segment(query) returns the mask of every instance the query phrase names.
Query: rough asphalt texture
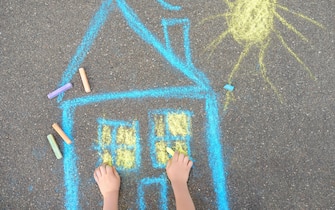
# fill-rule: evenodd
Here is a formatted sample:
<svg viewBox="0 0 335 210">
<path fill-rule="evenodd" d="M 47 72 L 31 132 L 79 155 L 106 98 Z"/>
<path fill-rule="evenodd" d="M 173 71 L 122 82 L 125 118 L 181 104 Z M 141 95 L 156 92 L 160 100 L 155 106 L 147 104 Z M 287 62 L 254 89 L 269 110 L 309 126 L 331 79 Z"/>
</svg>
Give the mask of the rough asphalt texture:
<svg viewBox="0 0 335 210">
<path fill-rule="evenodd" d="M 234 92 L 236 99 L 225 112 L 221 109 L 224 154 L 225 158 L 230 209 L 335 209 L 335 57 L 335 2 L 331 0 L 314 1 L 310 0 L 278 0 L 279 5 L 284 5 L 292 11 L 306 15 L 321 23 L 324 29 L 283 10 L 276 9 L 286 20 L 308 38 L 308 42 L 303 41 L 277 19 L 274 24 L 290 47 L 312 71 L 318 80 L 313 80 L 273 33 L 264 61 L 268 70 L 268 75 L 283 97 L 283 104 L 265 82 L 257 68 L 259 48 L 253 47 L 241 64 L 233 82 L 236 88 Z M 39 1 L 0 0 L 0 84 L 0 139 L 1 143 L 0 162 L 0 209 L 64 209 L 63 162 L 55 158 L 45 136 L 54 132 L 51 127 L 52 123 L 61 121 L 61 112 L 56 101 L 47 99 L 46 95 L 57 86 L 63 73 L 87 29 L 91 18 L 100 5 L 101 1 Z M 169 67 L 166 62 L 132 32 L 117 11 L 104 26 L 82 66 L 87 69 L 93 93 L 190 84 L 188 80 Z M 169 1 L 184 8 L 180 11 L 164 11 L 157 1 L 134 1 L 128 1 L 144 23 L 163 40 L 163 35 L 160 23 L 161 18 L 189 17 L 191 23 L 190 38 L 194 65 L 206 74 L 219 97 L 223 108 L 225 91 L 223 87 L 243 48 L 230 35 L 219 45 L 209 59 L 204 49 L 214 38 L 228 28 L 224 17 L 197 26 L 201 20 L 212 15 L 227 12 L 227 7 L 222 0 L 208 1 Z M 83 116 L 78 116 L 79 127 L 76 131 L 77 139 L 83 139 L 82 148 L 91 147 L 97 130 L 89 127 L 89 122 L 98 114 L 106 114 L 121 109 L 120 116 L 131 116 L 141 112 L 143 106 L 150 106 L 152 102 L 142 101 L 127 108 L 102 106 L 82 108 Z M 83 209 L 100 209 L 102 200 L 92 178 L 94 166 L 87 163 L 97 160 L 97 154 L 93 152 L 78 151 L 82 155 L 79 172 L 90 181 L 83 183 L 80 202 Z M 215 208 L 211 184 L 192 182 L 192 177 L 201 174 L 202 167 L 206 171 L 207 158 L 204 149 L 205 145 L 199 143 L 194 149 L 194 155 L 198 157 L 197 167 L 192 172 L 190 182 L 191 193 L 199 209 Z M 136 204 L 121 198 L 136 196 L 136 190 L 130 185 L 123 185 L 121 191 L 120 209 L 136 208 Z M 78 74 L 73 81 L 74 87 L 66 97 L 85 95 Z M 173 43 L 177 53 L 182 51 L 181 43 Z M 180 106 L 172 102 L 156 101 L 157 105 L 171 102 L 171 106 Z M 201 124 L 195 121 L 192 126 L 201 128 Z M 168 200 L 173 201 L 171 192 Z M 184 101 L 191 104 L 196 102 Z"/>
</svg>

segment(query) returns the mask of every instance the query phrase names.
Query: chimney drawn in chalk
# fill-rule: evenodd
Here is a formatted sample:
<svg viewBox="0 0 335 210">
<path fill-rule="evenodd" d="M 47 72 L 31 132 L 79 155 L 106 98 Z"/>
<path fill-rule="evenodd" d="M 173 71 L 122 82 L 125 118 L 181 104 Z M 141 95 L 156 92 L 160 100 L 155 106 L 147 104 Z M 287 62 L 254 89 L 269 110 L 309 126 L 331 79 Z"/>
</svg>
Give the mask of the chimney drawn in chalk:
<svg viewBox="0 0 335 210">
<path fill-rule="evenodd" d="M 164 34 L 165 41 L 165 45 L 167 50 L 174 53 L 176 55 L 182 60 L 183 60 L 186 65 L 191 65 L 192 63 L 190 44 L 189 35 L 190 24 L 188 19 L 162 19 L 162 23 Z M 180 47 L 181 44 L 184 47 Z M 168 32 L 171 31 L 171 33 Z"/>
</svg>

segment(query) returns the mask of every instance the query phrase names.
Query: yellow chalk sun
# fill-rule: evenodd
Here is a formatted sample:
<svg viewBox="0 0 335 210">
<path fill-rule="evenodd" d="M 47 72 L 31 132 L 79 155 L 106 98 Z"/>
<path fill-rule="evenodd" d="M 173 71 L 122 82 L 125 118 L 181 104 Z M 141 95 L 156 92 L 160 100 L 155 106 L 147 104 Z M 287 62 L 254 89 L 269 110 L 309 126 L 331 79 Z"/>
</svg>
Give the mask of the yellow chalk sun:
<svg viewBox="0 0 335 210">
<path fill-rule="evenodd" d="M 229 11 L 226 13 L 208 17 L 201 21 L 201 24 L 207 21 L 223 17 L 227 20 L 228 29 L 223 32 L 206 47 L 205 51 L 210 51 L 209 58 L 216 48 L 229 33 L 234 39 L 234 40 L 244 47 L 244 48 L 228 77 L 228 84 L 231 84 L 235 74 L 238 70 L 240 65 L 252 46 L 256 46 L 259 50 L 258 63 L 259 61 L 259 68 L 262 76 L 265 81 L 278 96 L 279 99 L 282 103 L 282 98 L 279 92 L 267 76 L 267 70 L 264 63 L 264 59 L 265 53 L 271 39 L 270 34 L 274 33 L 275 35 L 286 49 L 309 74 L 311 78 L 315 79 L 315 78 L 311 71 L 307 66 L 288 45 L 280 33 L 274 27 L 274 20 L 277 19 L 290 30 L 294 32 L 298 37 L 307 42 L 308 42 L 307 38 L 279 14 L 277 13 L 277 9 L 287 12 L 312 23 L 319 27 L 324 28 L 321 24 L 314 20 L 300 13 L 296 13 L 277 3 L 277 0 L 234 0 L 236 1 L 223 0 L 228 5 Z M 224 108 L 226 109 L 231 100 L 234 100 L 233 92 L 227 91 L 226 96 L 225 104 Z"/>
</svg>

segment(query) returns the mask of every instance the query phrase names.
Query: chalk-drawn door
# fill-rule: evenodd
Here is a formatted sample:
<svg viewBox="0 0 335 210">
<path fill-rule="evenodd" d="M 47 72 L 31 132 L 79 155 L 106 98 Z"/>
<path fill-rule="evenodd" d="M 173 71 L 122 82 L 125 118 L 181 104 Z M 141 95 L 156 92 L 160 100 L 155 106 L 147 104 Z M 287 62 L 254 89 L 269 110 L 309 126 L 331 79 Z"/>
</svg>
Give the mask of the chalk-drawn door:
<svg viewBox="0 0 335 210">
<path fill-rule="evenodd" d="M 138 192 L 138 200 L 137 198 L 138 207 L 140 210 L 149 209 L 156 209 L 167 210 L 168 208 L 168 204 L 167 183 L 167 179 L 165 175 L 164 174 L 158 177 L 149 177 L 141 179 L 138 185 L 137 194 Z M 157 206 L 147 206 L 146 198 L 154 199 L 157 198 L 155 205 Z M 158 195 L 158 198 L 155 196 L 152 194 Z"/>
</svg>

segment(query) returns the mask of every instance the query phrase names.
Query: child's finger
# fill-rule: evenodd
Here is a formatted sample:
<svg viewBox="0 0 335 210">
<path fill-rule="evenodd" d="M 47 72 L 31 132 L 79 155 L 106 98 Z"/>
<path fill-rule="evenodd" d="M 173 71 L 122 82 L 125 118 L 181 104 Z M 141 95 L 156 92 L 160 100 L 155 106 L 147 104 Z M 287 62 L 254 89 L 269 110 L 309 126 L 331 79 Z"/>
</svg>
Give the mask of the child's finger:
<svg viewBox="0 0 335 210">
<path fill-rule="evenodd" d="M 169 160 L 168 161 L 166 167 L 167 170 L 170 166 L 172 161 L 171 160 L 173 157 Z"/>
<path fill-rule="evenodd" d="M 179 156 L 179 152 L 177 150 L 172 158 L 173 161 L 178 161 Z"/>
<path fill-rule="evenodd" d="M 106 168 L 106 172 L 107 174 L 112 173 L 114 173 L 113 168 L 111 166 L 107 165 L 105 166 Z"/>
<path fill-rule="evenodd" d="M 183 160 L 184 163 L 188 164 L 189 160 L 189 157 L 187 156 L 185 156 Z"/>
<path fill-rule="evenodd" d="M 190 169 L 193 165 L 193 163 L 190 159 L 187 165 Z"/>
<path fill-rule="evenodd" d="M 94 178 L 97 183 L 99 180 L 98 176 L 95 171 L 94 176 Z"/>
<path fill-rule="evenodd" d="M 106 169 L 106 165 L 104 164 L 100 166 L 101 175 L 102 174 L 106 174 L 107 173 Z"/>
<path fill-rule="evenodd" d="M 119 177 L 119 175 L 115 167 L 114 166 L 112 167 L 114 175 L 117 175 L 115 176 Z"/>
<path fill-rule="evenodd" d="M 94 173 L 97 177 L 101 177 L 102 175 L 100 168 L 99 166 L 98 168 L 96 168 Z"/>
<path fill-rule="evenodd" d="M 185 156 L 183 153 L 180 153 L 179 156 L 178 161 L 182 161 L 183 163 Z"/>
</svg>

